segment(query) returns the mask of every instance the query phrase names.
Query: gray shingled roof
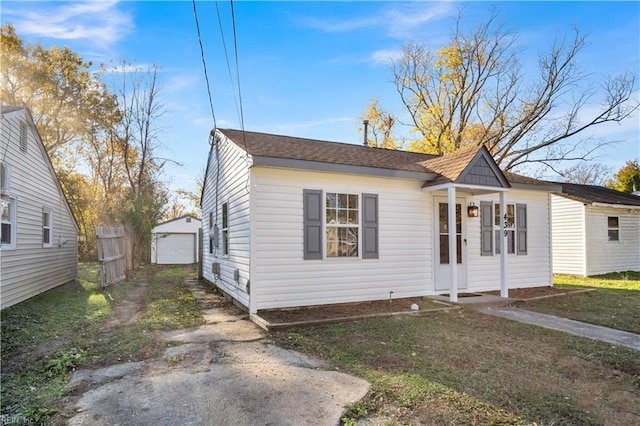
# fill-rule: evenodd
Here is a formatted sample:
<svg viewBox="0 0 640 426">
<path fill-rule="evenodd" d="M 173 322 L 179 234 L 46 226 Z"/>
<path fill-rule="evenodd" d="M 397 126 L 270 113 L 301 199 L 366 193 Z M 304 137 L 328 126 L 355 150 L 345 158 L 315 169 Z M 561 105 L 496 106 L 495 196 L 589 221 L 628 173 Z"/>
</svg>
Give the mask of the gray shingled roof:
<svg viewBox="0 0 640 426">
<path fill-rule="evenodd" d="M 567 183 L 560 183 L 562 186 L 562 196 L 588 204 L 597 203 L 619 205 L 640 206 L 640 196 L 622 192 L 599 186 L 591 185 L 586 185 Z"/>
<path fill-rule="evenodd" d="M 5 113 L 9 113 L 23 109 L 25 108 L 23 107 L 7 105 L 1 105 L 0 108 L 0 113 L 5 114 Z"/>
<path fill-rule="evenodd" d="M 368 147 L 352 144 L 317 140 L 232 129 L 216 129 L 252 156 L 319 162 L 415 172 L 429 172 L 439 175 L 436 181 L 448 182 L 455 181 L 460 174 L 477 153 L 480 147 L 471 147 L 458 153 L 446 156 L 442 156 L 387 149 Z M 503 173 L 510 183 L 516 183 L 549 186 L 549 182 L 542 181 L 510 173 Z"/>
<path fill-rule="evenodd" d="M 360 145 L 316 140 L 246 131 L 244 133 L 240 130 L 226 129 L 217 129 L 252 156 L 278 158 L 329 163 L 417 172 L 430 172 L 422 163 L 437 156 L 433 155 L 395 150 L 367 147 Z"/>
</svg>

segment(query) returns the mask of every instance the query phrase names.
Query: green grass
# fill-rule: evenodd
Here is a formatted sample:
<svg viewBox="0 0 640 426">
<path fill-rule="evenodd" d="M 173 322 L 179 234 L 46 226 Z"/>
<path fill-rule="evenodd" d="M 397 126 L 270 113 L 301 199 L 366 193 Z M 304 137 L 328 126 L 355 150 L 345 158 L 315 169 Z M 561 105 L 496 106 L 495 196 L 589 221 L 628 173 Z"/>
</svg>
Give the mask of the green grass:
<svg viewBox="0 0 640 426">
<path fill-rule="evenodd" d="M 120 283 L 104 291 L 100 290 L 97 275 L 97 264 L 80 264 L 78 279 L 7 309 L 1 311 L 2 347 L 2 424 L 21 419 L 30 424 L 46 424 L 60 406 L 65 387 L 74 369 L 83 366 L 95 367 L 120 362 L 141 360 L 158 355 L 167 345 L 157 339 L 155 331 L 188 327 L 200 324 L 202 319 L 195 300 L 183 282 L 189 272 L 183 268 L 148 267 L 135 271 L 126 282 Z M 131 323 L 105 329 L 105 323 L 113 315 L 115 307 L 127 299 L 141 285 L 147 286 L 140 301 L 141 316 Z"/>
<path fill-rule="evenodd" d="M 617 392 L 630 392 L 640 404 L 637 393 L 640 359 L 636 352 L 577 337 L 568 337 L 563 333 L 466 311 L 457 311 L 430 315 L 422 318 L 399 318 L 362 321 L 339 325 L 312 327 L 274 334 L 274 339 L 282 345 L 326 357 L 336 368 L 361 376 L 373 384 L 367 397 L 353 406 L 343 422 L 352 425 L 360 418 L 368 416 L 387 419 L 389 424 L 504 424 L 582 425 L 599 424 L 609 421 L 613 424 L 624 424 L 629 422 L 607 398 Z"/>
<path fill-rule="evenodd" d="M 554 277 L 554 285 L 559 288 L 565 287 L 570 288 L 588 288 L 596 290 L 588 293 L 572 294 L 566 297 L 559 297 L 527 302 L 521 305 L 522 308 L 538 312 L 550 314 L 599 325 L 640 334 L 640 272 L 625 272 L 593 277 L 582 277 L 559 275 Z"/>
</svg>

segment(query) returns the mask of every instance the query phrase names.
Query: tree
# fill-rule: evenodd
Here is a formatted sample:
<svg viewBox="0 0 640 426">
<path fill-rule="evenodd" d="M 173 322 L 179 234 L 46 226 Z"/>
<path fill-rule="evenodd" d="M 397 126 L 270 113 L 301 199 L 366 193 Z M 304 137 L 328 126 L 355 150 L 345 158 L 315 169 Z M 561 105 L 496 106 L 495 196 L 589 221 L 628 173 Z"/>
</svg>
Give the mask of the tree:
<svg viewBox="0 0 640 426">
<path fill-rule="evenodd" d="M 162 129 L 158 127 L 158 121 L 166 111 L 160 99 L 163 88 L 158 76 L 158 68 L 154 65 L 143 71 L 135 69 L 124 60 L 115 69 L 111 69 L 108 74 L 112 75 L 112 86 L 117 98 L 117 104 L 120 116 L 112 131 L 107 134 L 109 149 L 120 163 L 116 164 L 109 163 L 106 168 L 110 172 L 117 172 L 113 167 L 119 167 L 119 171 L 125 180 L 122 187 L 126 188 L 122 210 L 122 218 L 133 235 L 133 253 L 135 262 L 143 262 L 149 259 L 151 229 L 162 219 L 168 199 L 168 191 L 159 179 L 167 160 L 158 157 L 157 152 L 161 146 L 159 138 Z M 106 74 L 106 67 L 102 66 L 102 72 Z"/>
<path fill-rule="evenodd" d="M 400 147 L 392 133 L 394 129 L 395 119 L 390 113 L 380 107 L 378 99 L 374 99 L 365 112 L 360 118 L 368 121 L 367 142 L 368 146 L 390 149 L 397 149 Z"/>
<path fill-rule="evenodd" d="M 539 56 L 537 77 L 525 75 L 519 60 L 522 50 L 517 47 L 517 35 L 504 29 L 497 21 L 497 14 L 493 13 L 487 21 L 471 32 L 462 32 L 460 14 L 448 44 L 434 51 L 417 42 L 410 42 L 404 46 L 401 58 L 392 64 L 393 79 L 398 93 L 408 113 L 410 130 L 421 136 L 410 144 L 410 149 L 429 153 L 442 154 L 456 151 L 470 144 L 485 144 L 503 169 L 509 170 L 532 163 L 541 163 L 551 167 L 559 160 L 586 160 L 600 144 L 587 143 L 586 130 L 610 122 L 620 122 L 638 110 L 639 103 L 631 97 L 636 87 L 636 75 L 626 72 L 606 79 L 599 93 L 595 88 L 581 88 L 586 79 L 578 66 L 578 56 L 587 43 L 585 37 L 576 29 L 571 37 L 557 40 L 546 53 Z M 589 116 L 586 106 L 591 107 L 597 93 L 602 96 L 598 111 Z"/>
<path fill-rule="evenodd" d="M 565 182 L 587 185 L 596 185 L 601 186 L 605 184 L 612 172 L 612 168 L 599 163 L 592 163 L 582 162 L 565 169 L 560 172 L 563 177 Z"/>
<path fill-rule="evenodd" d="M 26 44 L 18 38 L 11 24 L 7 23 L 1 29 L 1 42 L 2 64 L 0 68 L 0 101 L 4 104 L 29 107 L 37 127 L 49 154 L 55 164 L 60 163 L 69 153 L 69 145 L 73 142 L 80 142 L 90 130 L 88 123 L 99 121 L 101 117 L 111 115 L 115 106 L 112 95 L 107 92 L 103 84 L 91 74 L 92 63 L 83 61 L 80 56 L 66 47 L 60 48 L 54 46 L 48 49 L 39 44 Z"/>
<path fill-rule="evenodd" d="M 627 161 L 625 165 L 613 175 L 613 179 L 608 180 L 604 186 L 623 192 L 631 193 L 640 190 L 640 164 L 638 159 L 631 161 Z"/>
</svg>

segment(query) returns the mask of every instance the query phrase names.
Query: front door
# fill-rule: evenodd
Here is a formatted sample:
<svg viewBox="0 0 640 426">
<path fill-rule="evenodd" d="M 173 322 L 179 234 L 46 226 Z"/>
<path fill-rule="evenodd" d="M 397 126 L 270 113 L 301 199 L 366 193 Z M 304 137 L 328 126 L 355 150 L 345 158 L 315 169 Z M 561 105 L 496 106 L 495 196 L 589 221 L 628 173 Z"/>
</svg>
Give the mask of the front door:
<svg viewBox="0 0 640 426">
<path fill-rule="evenodd" d="M 451 227 L 448 222 L 448 205 L 447 198 L 434 197 L 435 209 L 435 282 L 435 288 L 437 291 L 444 290 L 449 290 L 451 286 L 451 273 L 449 265 L 450 261 L 449 256 L 449 232 L 455 232 L 456 236 L 456 262 L 458 286 L 459 289 L 467 288 L 466 265 L 466 243 L 464 215 L 462 213 L 462 208 L 465 204 L 464 199 L 456 198 L 456 222 L 455 227 Z"/>
</svg>

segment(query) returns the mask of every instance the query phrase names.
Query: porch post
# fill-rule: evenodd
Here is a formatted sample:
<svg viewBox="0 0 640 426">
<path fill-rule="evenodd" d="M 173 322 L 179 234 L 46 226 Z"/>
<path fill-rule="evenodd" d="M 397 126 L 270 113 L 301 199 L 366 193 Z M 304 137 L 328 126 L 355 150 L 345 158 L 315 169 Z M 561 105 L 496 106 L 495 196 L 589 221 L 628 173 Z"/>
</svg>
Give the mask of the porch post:
<svg viewBox="0 0 640 426">
<path fill-rule="evenodd" d="M 507 242 L 507 238 L 505 235 L 505 221 L 504 217 L 506 213 L 505 197 L 504 192 L 499 192 L 500 210 L 500 237 L 499 241 L 501 241 L 500 254 L 500 296 L 503 298 L 508 298 L 508 291 L 506 277 L 506 262 Z"/>
<path fill-rule="evenodd" d="M 452 184 L 448 189 L 448 228 L 449 250 L 449 264 L 451 281 L 450 288 L 450 302 L 458 302 L 457 262 L 457 249 L 456 244 L 457 240 L 456 213 L 456 189 Z"/>
</svg>

